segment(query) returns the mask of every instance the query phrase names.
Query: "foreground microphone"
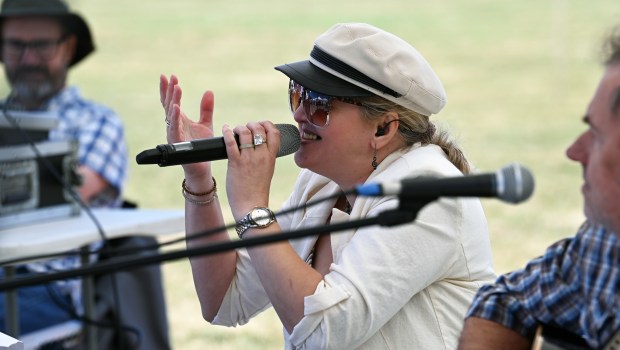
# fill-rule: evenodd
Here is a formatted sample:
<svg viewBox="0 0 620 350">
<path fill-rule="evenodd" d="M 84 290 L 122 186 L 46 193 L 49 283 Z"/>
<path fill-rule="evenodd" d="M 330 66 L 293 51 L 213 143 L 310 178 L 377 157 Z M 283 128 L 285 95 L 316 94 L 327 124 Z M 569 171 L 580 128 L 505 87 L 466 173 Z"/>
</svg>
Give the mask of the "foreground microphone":
<svg viewBox="0 0 620 350">
<path fill-rule="evenodd" d="M 534 191 L 534 179 L 530 171 L 525 167 L 518 164 L 510 164 L 493 173 L 441 178 L 425 177 L 405 178 L 398 183 L 358 185 L 355 189 L 356 193 L 363 196 L 397 195 L 401 198 L 417 198 L 424 199 L 444 197 L 496 197 L 504 201 L 512 203 L 518 203 L 529 198 Z"/>
<path fill-rule="evenodd" d="M 161 167 L 175 165 L 218 160 L 224 159 L 228 158 L 223 137 L 213 137 L 215 138 L 199 139 L 191 141 L 168 144 L 162 144 L 153 149 L 143 151 L 136 156 L 136 160 L 138 164 L 157 164 Z M 293 153 L 299 149 L 301 141 L 299 131 L 296 126 L 288 124 L 276 124 L 275 126 L 279 129 L 281 137 L 280 142 L 280 146 L 277 157 L 284 156 Z M 234 135 L 238 145 L 239 145 L 238 135 Z"/>
</svg>

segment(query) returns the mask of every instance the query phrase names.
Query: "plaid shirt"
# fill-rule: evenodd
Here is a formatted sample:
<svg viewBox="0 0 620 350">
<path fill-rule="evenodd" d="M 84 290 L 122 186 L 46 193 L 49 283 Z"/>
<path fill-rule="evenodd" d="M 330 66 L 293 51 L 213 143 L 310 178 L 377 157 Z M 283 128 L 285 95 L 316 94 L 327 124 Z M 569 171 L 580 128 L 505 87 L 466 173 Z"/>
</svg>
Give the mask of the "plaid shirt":
<svg viewBox="0 0 620 350">
<path fill-rule="evenodd" d="M 85 165 L 96 172 L 110 184 L 111 188 L 90 202 L 92 207 L 112 206 L 118 206 L 121 200 L 120 196 L 127 174 L 127 151 L 124 139 L 123 126 L 120 119 L 113 111 L 106 107 L 86 100 L 81 97 L 76 87 L 70 87 L 63 90 L 49 101 L 47 110 L 59 113 L 59 125 L 50 132 L 50 140 L 55 141 L 76 139 L 79 143 L 78 156 L 80 165 Z"/>
<path fill-rule="evenodd" d="M 550 325 L 579 335 L 593 348 L 602 348 L 620 328 L 620 240 L 618 236 L 602 227 L 585 223 L 574 237 L 562 240 L 549 247 L 544 255 L 528 263 L 525 268 L 500 276 L 494 284 L 483 286 L 478 292 L 466 316 L 476 316 L 496 322 L 516 331 L 525 337 L 532 338 L 539 324 Z"/>
</svg>

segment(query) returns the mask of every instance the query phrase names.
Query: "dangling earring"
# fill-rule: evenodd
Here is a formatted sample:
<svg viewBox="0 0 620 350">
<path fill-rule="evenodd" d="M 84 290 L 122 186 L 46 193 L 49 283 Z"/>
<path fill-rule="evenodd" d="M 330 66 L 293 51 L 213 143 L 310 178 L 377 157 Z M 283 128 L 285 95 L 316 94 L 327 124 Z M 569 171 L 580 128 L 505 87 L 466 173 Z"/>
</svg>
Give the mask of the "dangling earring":
<svg viewBox="0 0 620 350">
<path fill-rule="evenodd" d="M 378 165 L 377 160 L 377 151 L 376 144 L 375 142 L 374 148 L 373 159 L 371 164 L 374 170 L 376 170 Z"/>
</svg>

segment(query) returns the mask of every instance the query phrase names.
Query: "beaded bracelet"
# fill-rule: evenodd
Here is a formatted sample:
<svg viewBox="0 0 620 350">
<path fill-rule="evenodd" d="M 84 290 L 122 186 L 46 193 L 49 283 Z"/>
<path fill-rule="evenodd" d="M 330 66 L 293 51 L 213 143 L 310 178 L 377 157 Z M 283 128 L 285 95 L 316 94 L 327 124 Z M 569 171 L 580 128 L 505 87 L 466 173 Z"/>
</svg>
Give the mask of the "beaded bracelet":
<svg viewBox="0 0 620 350">
<path fill-rule="evenodd" d="M 195 196 L 204 196 L 208 195 L 217 191 L 217 185 L 216 181 L 214 177 L 212 177 L 213 185 L 212 189 L 206 192 L 198 193 L 193 192 L 187 188 L 185 178 L 182 182 L 182 189 L 188 194 Z"/>
<path fill-rule="evenodd" d="M 189 197 L 188 194 L 185 189 L 182 189 L 182 194 L 185 199 L 189 202 L 193 204 L 200 205 L 207 205 L 211 203 L 216 199 L 218 198 L 217 193 L 214 193 L 212 197 L 208 199 L 203 201 L 195 200 Z"/>
<path fill-rule="evenodd" d="M 185 199 L 189 202 L 198 205 L 207 205 L 213 202 L 217 197 L 218 199 L 217 192 L 217 186 L 216 181 L 214 177 L 212 177 L 213 185 L 212 189 L 206 192 L 200 193 L 196 193 L 189 190 L 186 185 L 186 180 L 184 179 L 182 183 L 182 194 Z M 206 200 L 195 200 L 187 195 L 198 196 L 196 197 L 202 196 L 206 196 L 213 193 L 212 197 Z"/>
</svg>

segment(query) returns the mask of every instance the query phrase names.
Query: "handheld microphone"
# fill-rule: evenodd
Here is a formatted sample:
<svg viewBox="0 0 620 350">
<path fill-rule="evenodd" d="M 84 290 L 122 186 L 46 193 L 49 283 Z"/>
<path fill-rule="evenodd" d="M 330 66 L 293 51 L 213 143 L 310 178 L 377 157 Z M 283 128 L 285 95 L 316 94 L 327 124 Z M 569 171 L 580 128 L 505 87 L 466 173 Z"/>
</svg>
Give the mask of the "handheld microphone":
<svg viewBox="0 0 620 350">
<path fill-rule="evenodd" d="M 136 160 L 138 164 L 158 164 L 160 167 L 201 162 L 219 160 L 228 158 L 223 137 L 212 137 L 214 138 L 198 139 L 190 141 L 168 144 L 162 144 L 153 149 L 143 151 L 136 156 Z M 288 124 L 276 124 L 281 136 L 280 141 L 280 146 L 277 157 L 284 156 L 293 153 L 299 149 L 301 141 L 299 131 L 296 126 Z M 235 135 L 236 142 L 239 146 L 239 140 L 238 135 Z"/>
<path fill-rule="evenodd" d="M 429 199 L 443 197 L 495 197 L 510 203 L 518 203 L 529 198 L 534 191 L 534 177 L 526 167 L 514 163 L 506 166 L 493 173 L 441 178 L 423 177 L 406 178 L 397 183 L 384 183 L 359 185 L 355 187 L 355 191 L 358 195 L 369 196 L 397 195 L 401 198 L 412 198 Z"/>
</svg>

